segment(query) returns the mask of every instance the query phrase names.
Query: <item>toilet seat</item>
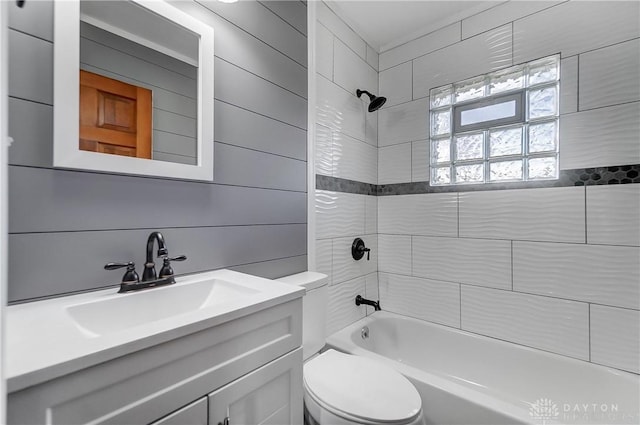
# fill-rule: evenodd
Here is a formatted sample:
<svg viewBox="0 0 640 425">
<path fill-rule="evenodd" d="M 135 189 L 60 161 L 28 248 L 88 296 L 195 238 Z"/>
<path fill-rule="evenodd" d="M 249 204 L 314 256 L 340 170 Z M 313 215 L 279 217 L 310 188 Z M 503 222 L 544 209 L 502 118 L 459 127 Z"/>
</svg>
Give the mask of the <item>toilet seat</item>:
<svg viewBox="0 0 640 425">
<path fill-rule="evenodd" d="M 421 415 L 421 397 L 409 380 L 393 369 L 373 359 L 341 353 L 334 350 L 329 350 L 305 363 L 303 375 L 306 395 L 321 407 L 335 415 L 355 423 L 372 424 L 390 424 L 399 425 L 415 423 L 417 417 Z"/>
</svg>

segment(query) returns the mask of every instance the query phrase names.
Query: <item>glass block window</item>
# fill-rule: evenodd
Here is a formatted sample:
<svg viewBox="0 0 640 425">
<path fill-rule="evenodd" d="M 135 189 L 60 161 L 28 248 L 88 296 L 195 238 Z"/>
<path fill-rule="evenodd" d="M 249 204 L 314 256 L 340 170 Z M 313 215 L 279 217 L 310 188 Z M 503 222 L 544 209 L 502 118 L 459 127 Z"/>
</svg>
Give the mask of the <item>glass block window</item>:
<svg viewBox="0 0 640 425">
<path fill-rule="evenodd" d="M 430 90 L 430 141 L 431 185 L 444 185 L 558 179 L 558 129 L 560 57 L 555 55 L 549 57 Z"/>
</svg>

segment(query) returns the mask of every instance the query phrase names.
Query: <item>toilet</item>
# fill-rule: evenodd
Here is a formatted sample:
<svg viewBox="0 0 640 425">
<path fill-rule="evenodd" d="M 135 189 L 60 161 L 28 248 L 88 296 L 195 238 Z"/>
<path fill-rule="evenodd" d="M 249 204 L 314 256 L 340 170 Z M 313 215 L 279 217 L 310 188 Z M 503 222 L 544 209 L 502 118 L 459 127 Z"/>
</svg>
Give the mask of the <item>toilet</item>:
<svg viewBox="0 0 640 425">
<path fill-rule="evenodd" d="M 373 359 L 347 354 L 330 349 L 320 353 L 325 344 L 325 321 L 328 298 L 328 276 L 314 272 L 305 272 L 277 279 L 278 281 L 305 287 L 306 293 L 303 299 L 303 346 L 304 368 L 303 372 L 304 390 L 304 425 L 424 425 L 421 399 L 418 392 L 409 380 L 389 366 Z"/>
</svg>

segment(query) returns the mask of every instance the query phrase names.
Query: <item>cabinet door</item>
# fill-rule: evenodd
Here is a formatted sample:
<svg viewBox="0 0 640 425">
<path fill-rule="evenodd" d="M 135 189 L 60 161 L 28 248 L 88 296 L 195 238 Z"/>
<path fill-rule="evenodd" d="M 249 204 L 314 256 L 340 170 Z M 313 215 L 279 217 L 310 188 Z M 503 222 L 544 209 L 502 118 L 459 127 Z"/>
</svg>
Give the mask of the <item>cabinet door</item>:
<svg viewBox="0 0 640 425">
<path fill-rule="evenodd" d="M 204 397 L 174 412 L 163 418 L 153 422 L 151 425 L 207 425 L 207 411 L 208 407 L 207 402 L 207 397 Z"/>
<path fill-rule="evenodd" d="M 227 385 L 209 395 L 209 425 L 227 425 L 224 419 L 228 419 L 228 425 L 284 425 L 302 424 L 303 418 L 302 348 L 297 349 Z"/>
</svg>

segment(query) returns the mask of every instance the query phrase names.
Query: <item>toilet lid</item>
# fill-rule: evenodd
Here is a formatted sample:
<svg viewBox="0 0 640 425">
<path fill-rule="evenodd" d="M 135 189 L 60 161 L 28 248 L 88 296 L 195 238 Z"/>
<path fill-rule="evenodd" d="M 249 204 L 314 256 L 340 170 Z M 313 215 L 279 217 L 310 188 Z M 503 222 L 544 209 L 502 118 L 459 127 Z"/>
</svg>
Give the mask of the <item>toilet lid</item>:
<svg viewBox="0 0 640 425">
<path fill-rule="evenodd" d="M 303 373 L 306 389 L 315 400 L 339 416 L 341 413 L 367 421 L 386 423 L 405 423 L 416 417 L 421 409 L 421 399 L 417 391 L 408 379 L 393 369 L 378 361 L 368 358 L 341 353 L 334 350 L 329 350 L 305 363 Z"/>
</svg>

